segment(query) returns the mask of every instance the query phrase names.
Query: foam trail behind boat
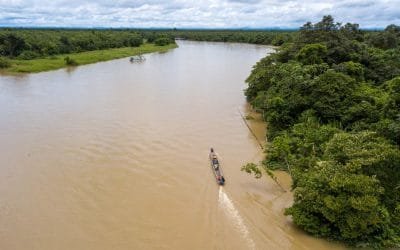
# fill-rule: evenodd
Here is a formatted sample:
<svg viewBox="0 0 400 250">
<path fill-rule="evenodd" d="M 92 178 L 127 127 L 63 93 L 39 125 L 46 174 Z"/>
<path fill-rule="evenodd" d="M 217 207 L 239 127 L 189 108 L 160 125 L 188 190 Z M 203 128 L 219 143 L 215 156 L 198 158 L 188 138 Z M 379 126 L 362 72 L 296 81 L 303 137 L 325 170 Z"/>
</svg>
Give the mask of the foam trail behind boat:
<svg viewBox="0 0 400 250">
<path fill-rule="evenodd" d="M 251 239 L 250 234 L 247 227 L 246 226 L 242 217 L 241 217 L 239 212 L 234 205 L 232 201 L 229 197 L 225 192 L 222 186 L 220 186 L 219 191 L 218 205 L 224 212 L 227 216 L 229 216 L 235 227 L 240 233 L 243 238 L 247 242 L 249 249 L 256 249 L 254 241 Z"/>
</svg>

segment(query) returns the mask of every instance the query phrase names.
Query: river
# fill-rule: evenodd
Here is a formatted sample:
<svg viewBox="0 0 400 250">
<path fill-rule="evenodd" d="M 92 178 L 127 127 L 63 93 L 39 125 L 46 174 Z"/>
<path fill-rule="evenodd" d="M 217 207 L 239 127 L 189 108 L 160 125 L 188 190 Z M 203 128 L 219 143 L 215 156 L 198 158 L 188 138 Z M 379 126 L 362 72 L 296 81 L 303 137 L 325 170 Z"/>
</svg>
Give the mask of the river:
<svg viewBox="0 0 400 250">
<path fill-rule="evenodd" d="M 267 177 L 257 180 L 240 171 L 240 167 L 247 162 L 258 162 L 264 157 L 257 142 L 244 123 L 239 112 L 249 113 L 243 93 L 244 81 L 257 61 L 274 50 L 270 47 L 253 45 L 179 41 L 179 48 L 165 53 L 148 54 L 145 61 L 130 63 L 127 58 L 44 73 L 0 77 L 0 250 L 36 249 L 40 250 L 63 249 L 342 249 L 342 246 L 308 236 L 296 227 L 283 214 L 283 209 L 292 203 L 292 193 L 283 191 Z M 220 157 L 227 182 L 224 187 L 219 187 L 213 178 L 208 159 L 209 148 L 213 146 Z M 264 124 L 256 119 L 249 122 L 259 140 L 265 140 Z M 276 173 L 284 189 L 290 190 L 290 178 L 284 173 Z"/>
</svg>

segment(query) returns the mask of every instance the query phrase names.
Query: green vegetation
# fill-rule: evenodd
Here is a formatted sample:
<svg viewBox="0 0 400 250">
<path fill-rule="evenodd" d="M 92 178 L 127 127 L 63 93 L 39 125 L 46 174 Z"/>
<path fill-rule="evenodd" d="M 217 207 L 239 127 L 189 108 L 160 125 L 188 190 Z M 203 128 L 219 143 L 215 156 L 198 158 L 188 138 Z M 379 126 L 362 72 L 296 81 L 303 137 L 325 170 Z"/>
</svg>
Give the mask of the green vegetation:
<svg viewBox="0 0 400 250">
<path fill-rule="evenodd" d="M 314 235 L 344 242 L 350 245 L 377 247 L 398 247 L 400 242 L 400 58 L 400 27 L 391 24 L 382 32 L 365 32 L 360 30 L 357 24 L 336 24 L 331 16 L 325 16 L 319 23 L 306 23 L 292 42 L 284 44 L 278 51 L 257 63 L 247 81 L 246 97 L 253 107 L 262 112 L 268 124 L 268 143 L 263 167 L 268 171 L 272 169 L 282 169 L 288 171 L 293 178 L 294 204 L 284 212 L 291 216 L 295 224 Z M 259 177 L 261 172 L 257 166 L 249 164 L 242 169 Z"/>
<path fill-rule="evenodd" d="M 114 48 L 131 47 L 137 47 L 146 42 L 162 46 L 174 43 L 174 39 L 177 38 L 200 41 L 237 42 L 260 44 L 282 45 L 283 43 L 292 41 L 297 32 L 285 31 L 250 31 L 228 30 L 144 30 L 117 29 L 105 30 L 96 29 L 92 30 L 88 29 L 26 29 L 0 28 L 0 56 L 4 56 L 9 58 L 25 60 L 40 58 L 53 55 L 66 54 Z"/>
<path fill-rule="evenodd" d="M 10 66 L 11 64 L 9 60 L 10 59 L 8 59 L 4 57 L 0 57 L 0 68 L 6 68 Z"/>
<path fill-rule="evenodd" d="M 66 64 L 66 65 L 71 66 L 77 66 L 78 64 L 74 59 L 69 57 L 70 56 L 68 56 L 64 58 L 64 60 Z"/>
<path fill-rule="evenodd" d="M 225 42 L 233 42 L 244 43 L 259 44 L 279 46 L 285 43 L 293 41 L 294 37 L 297 35 L 297 31 L 277 31 L 273 30 L 269 31 L 267 30 L 263 31 L 251 30 L 244 31 L 240 30 L 180 30 L 176 31 L 170 31 L 169 34 L 171 34 L 175 37 L 177 37 L 189 40 L 200 41 Z"/>
<path fill-rule="evenodd" d="M 71 65 L 81 65 L 110 60 L 147 53 L 156 52 L 164 52 L 172 48 L 176 48 L 176 44 L 170 44 L 166 46 L 157 46 L 153 44 L 145 44 L 138 47 L 130 47 L 110 49 L 67 54 L 56 55 L 38 59 L 26 60 L 15 59 L 9 60 L 11 66 L 1 71 L 10 73 L 21 72 L 38 72 L 59 69 Z M 68 64 L 66 60 L 67 57 L 75 63 L 73 64 Z"/>
<path fill-rule="evenodd" d="M 165 51 L 176 46 L 174 39 L 179 38 L 200 41 L 235 42 L 280 45 L 292 41 L 297 33 L 288 31 L 258 31 L 212 30 L 146 30 L 114 29 L 110 30 L 68 29 L 22 29 L 0 28 L 0 67 L 6 72 L 36 72 L 57 69 L 67 66 L 72 66 L 91 63 L 156 51 Z"/>
<path fill-rule="evenodd" d="M 6 72 L 36 72 L 61 68 L 67 65 L 72 66 L 80 64 L 85 64 L 139 54 L 157 51 L 163 51 L 167 48 L 176 47 L 173 37 L 170 35 L 159 33 L 150 36 L 149 32 L 145 33 L 132 30 L 79 30 L 57 29 L 16 29 L 2 28 L 0 32 L 0 68 L 7 68 Z M 165 46 L 166 48 L 156 48 L 151 43 L 159 40 L 162 42 L 161 46 Z M 146 39 L 149 44 L 142 46 Z"/>
<path fill-rule="evenodd" d="M 53 55 L 75 53 L 87 51 L 100 50 L 125 47 L 137 47 L 143 44 L 143 38 L 141 34 L 133 31 L 94 30 L 75 30 L 59 29 L 55 30 L 49 29 L 12 29 L 4 28 L 0 30 L 0 55 L 9 57 L 27 60 L 42 57 Z"/>
<path fill-rule="evenodd" d="M 172 41 L 171 38 L 167 37 L 160 37 L 154 40 L 154 44 L 158 46 L 163 46 L 167 45 L 171 43 L 173 43 L 173 39 Z"/>
</svg>

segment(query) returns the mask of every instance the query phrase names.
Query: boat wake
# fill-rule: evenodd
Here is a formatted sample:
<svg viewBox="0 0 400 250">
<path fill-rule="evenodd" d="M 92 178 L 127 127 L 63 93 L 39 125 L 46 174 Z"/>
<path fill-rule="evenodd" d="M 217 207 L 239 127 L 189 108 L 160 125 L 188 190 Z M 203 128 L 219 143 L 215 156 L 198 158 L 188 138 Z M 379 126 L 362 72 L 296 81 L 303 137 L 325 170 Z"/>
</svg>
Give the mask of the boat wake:
<svg viewBox="0 0 400 250">
<path fill-rule="evenodd" d="M 229 197 L 225 192 L 222 186 L 220 186 L 219 190 L 218 205 L 231 220 L 237 230 L 239 231 L 243 238 L 247 243 L 249 247 L 249 249 L 255 249 L 255 244 L 253 240 L 251 239 L 249 231 L 244 222 L 244 221 L 239 212 L 234 205 L 232 201 Z"/>
</svg>

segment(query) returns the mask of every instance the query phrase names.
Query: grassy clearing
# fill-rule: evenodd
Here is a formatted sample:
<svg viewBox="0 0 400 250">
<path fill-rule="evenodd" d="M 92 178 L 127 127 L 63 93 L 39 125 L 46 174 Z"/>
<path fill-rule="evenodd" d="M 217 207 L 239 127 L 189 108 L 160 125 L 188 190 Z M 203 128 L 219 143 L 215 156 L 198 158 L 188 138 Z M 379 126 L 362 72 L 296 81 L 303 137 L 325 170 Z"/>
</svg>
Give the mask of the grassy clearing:
<svg viewBox="0 0 400 250">
<path fill-rule="evenodd" d="M 178 47 L 176 44 L 172 44 L 164 46 L 157 46 L 153 44 L 145 44 L 138 47 L 129 47 L 101 50 L 92 51 L 51 56 L 45 58 L 29 60 L 11 60 L 11 66 L 7 68 L 2 70 L 2 72 L 7 73 L 30 73 L 54 70 L 66 67 L 69 67 L 63 59 L 68 56 L 79 64 L 77 65 L 82 65 L 115 59 L 142 54 L 156 52 L 164 52 L 170 49 Z"/>
</svg>

